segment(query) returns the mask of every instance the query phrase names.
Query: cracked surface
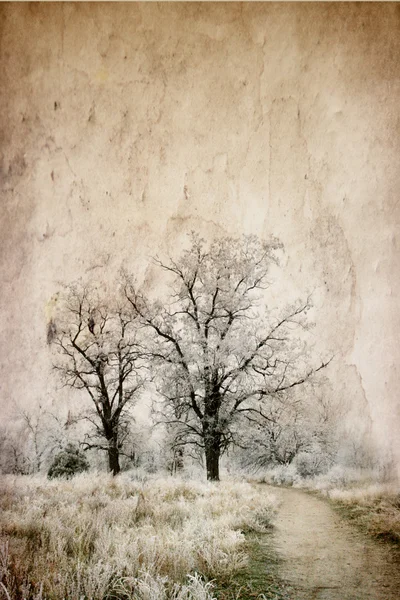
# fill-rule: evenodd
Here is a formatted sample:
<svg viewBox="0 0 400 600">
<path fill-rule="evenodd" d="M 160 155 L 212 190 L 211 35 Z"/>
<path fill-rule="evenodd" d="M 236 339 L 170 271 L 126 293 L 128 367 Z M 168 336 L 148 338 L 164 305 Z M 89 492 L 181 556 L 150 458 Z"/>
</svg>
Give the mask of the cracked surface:
<svg viewBox="0 0 400 600">
<path fill-rule="evenodd" d="M 316 345 L 340 353 L 331 373 L 337 395 L 362 410 L 382 453 L 394 452 L 400 464 L 398 388 L 400 261 L 396 236 L 399 225 L 399 103 L 400 13 L 398 4 L 153 3 L 99 4 L 12 4 L 1 5 L 1 95 L 0 100 L 2 209 L 0 263 L 2 271 L 0 403 L 52 401 L 57 393 L 50 372 L 51 357 L 45 343 L 47 314 L 45 308 L 60 285 L 104 262 L 102 277 L 109 280 L 122 263 L 144 277 L 144 258 L 180 247 L 186 231 L 197 228 L 203 236 L 241 232 L 280 236 L 286 248 L 285 271 L 295 295 L 313 289 L 317 312 Z"/>
</svg>

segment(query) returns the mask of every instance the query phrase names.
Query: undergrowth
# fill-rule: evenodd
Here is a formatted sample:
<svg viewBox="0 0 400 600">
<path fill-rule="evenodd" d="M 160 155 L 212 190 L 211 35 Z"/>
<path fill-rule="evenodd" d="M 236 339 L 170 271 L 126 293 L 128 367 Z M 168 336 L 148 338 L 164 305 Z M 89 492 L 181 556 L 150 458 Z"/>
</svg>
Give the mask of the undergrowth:
<svg viewBox="0 0 400 600">
<path fill-rule="evenodd" d="M 383 484 L 372 484 L 369 486 L 361 488 L 339 489 L 326 490 L 325 495 L 336 505 L 341 509 L 344 514 L 369 534 L 376 538 L 393 543 L 400 546 L 400 488 L 393 485 Z"/>
<path fill-rule="evenodd" d="M 49 481 L 42 478 L 24 477 L 4 477 L 1 483 L 0 502 L 0 598 L 17 600 L 211 600 L 224 589 L 228 589 L 237 576 L 248 568 L 248 545 L 245 534 L 267 532 L 275 511 L 274 499 L 259 488 L 243 482 L 228 482 L 213 484 L 184 481 L 173 478 L 140 482 L 123 475 L 113 479 L 107 476 L 80 475 L 71 480 Z"/>
</svg>

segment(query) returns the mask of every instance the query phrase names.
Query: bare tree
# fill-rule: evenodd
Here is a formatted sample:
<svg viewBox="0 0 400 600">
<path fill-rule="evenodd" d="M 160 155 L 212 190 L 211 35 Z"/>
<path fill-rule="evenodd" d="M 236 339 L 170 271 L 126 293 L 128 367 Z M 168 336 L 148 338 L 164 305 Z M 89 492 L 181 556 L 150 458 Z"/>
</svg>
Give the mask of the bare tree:
<svg viewBox="0 0 400 600">
<path fill-rule="evenodd" d="M 93 409 L 85 415 L 94 427 L 93 434 L 86 440 L 86 448 L 98 448 L 107 452 L 110 471 L 115 475 L 120 471 L 120 456 L 123 443 L 128 431 L 129 411 L 143 383 L 140 373 L 140 361 L 141 351 L 136 339 L 135 318 L 122 302 L 115 301 L 113 306 L 105 304 L 94 291 L 88 288 L 75 286 L 68 289 L 59 315 L 55 324 L 55 331 L 52 342 L 58 349 L 58 358 L 55 368 L 59 373 L 63 385 L 84 391 L 91 400 Z"/>
<path fill-rule="evenodd" d="M 0 427 L 0 473 L 25 474 L 30 474 L 30 466 L 29 458 L 26 453 L 25 442 L 19 430 L 11 429 L 2 424 Z"/>
<path fill-rule="evenodd" d="M 30 453 L 32 462 L 31 472 L 39 472 L 41 469 L 43 460 L 47 451 L 47 446 L 44 442 L 44 427 L 45 425 L 44 420 L 47 415 L 40 404 L 35 411 L 25 410 L 21 411 L 21 416 L 31 442 L 32 448 Z"/>
<path fill-rule="evenodd" d="M 193 235 L 190 246 L 177 261 L 169 259 L 166 263 L 156 259 L 156 264 L 171 277 L 169 300 L 163 303 L 149 303 L 132 282 L 126 284 L 125 292 L 133 310 L 147 330 L 148 354 L 152 361 L 159 392 L 163 399 L 161 415 L 165 421 L 176 428 L 175 447 L 188 444 L 201 447 L 205 453 L 207 476 L 208 480 L 219 480 L 220 456 L 231 444 L 239 439 L 237 433 L 243 419 L 251 420 L 263 418 L 269 423 L 271 419 L 268 409 L 271 399 L 279 397 L 283 401 L 296 388 L 303 385 L 328 364 L 324 361 L 315 366 L 309 366 L 306 347 L 301 335 L 296 338 L 294 330 L 307 330 L 307 312 L 310 306 L 309 299 L 279 311 L 273 311 L 267 305 L 266 291 L 269 285 L 268 278 L 271 266 L 277 262 L 277 254 L 281 246 L 275 239 L 265 243 L 252 236 L 237 239 L 223 238 L 207 247 L 204 241 Z"/>
<path fill-rule="evenodd" d="M 240 433 L 241 437 L 241 447 L 238 452 L 239 460 L 241 466 L 254 469 L 290 464 L 301 456 L 304 464 L 314 465 L 316 471 L 322 464 L 328 464 L 336 450 L 336 406 L 323 394 L 313 393 L 313 388 L 309 386 L 307 394 L 297 394 L 290 398 L 273 397 L 265 410 L 268 414 L 268 420 L 261 418 L 252 418 L 251 427 L 242 429 Z"/>
<path fill-rule="evenodd" d="M 8 427 L 3 429 L 2 437 L 1 462 L 1 469 L 8 472 L 31 474 L 41 471 L 45 468 L 60 439 L 60 433 L 53 419 L 53 415 L 40 404 L 30 408 L 23 408 L 16 405 L 14 409 L 14 414 L 8 423 Z"/>
</svg>

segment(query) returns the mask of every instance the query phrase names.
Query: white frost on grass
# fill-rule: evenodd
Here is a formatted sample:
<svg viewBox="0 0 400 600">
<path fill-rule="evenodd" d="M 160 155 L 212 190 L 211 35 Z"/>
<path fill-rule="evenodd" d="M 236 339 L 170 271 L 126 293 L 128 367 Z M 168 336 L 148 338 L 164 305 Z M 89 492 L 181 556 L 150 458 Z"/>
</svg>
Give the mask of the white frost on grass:
<svg viewBox="0 0 400 600">
<path fill-rule="evenodd" d="M 169 478 L 137 481 L 124 474 L 115 479 L 102 475 L 81 475 L 69 481 L 50 481 L 37 477 L 4 477 L 2 483 L 0 528 L 3 539 L 9 540 L 10 556 L 7 569 L 19 567 L 16 572 L 3 573 L 3 582 L 14 587 L 29 586 L 28 600 L 37 598 L 38 590 L 42 587 L 41 598 L 80 600 L 84 598 L 102 600 L 116 597 L 128 600 L 213 600 L 211 580 L 226 581 L 247 565 L 245 531 L 263 532 L 269 528 L 276 506 L 274 499 L 258 486 L 234 480 L 215 484 Z"/>
</svg>

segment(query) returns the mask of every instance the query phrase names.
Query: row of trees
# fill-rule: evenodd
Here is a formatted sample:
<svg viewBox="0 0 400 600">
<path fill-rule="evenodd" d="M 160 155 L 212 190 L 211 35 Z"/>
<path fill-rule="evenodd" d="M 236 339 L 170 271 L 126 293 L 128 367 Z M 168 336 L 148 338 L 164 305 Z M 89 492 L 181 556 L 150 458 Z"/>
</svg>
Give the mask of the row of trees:
<svg viewBox="0 0 400 600">
<path fill-rule="evenodd" d="M 243 423 L 235 444 L 224 457 L 224 466 L 229 472 L 266 470 L 276 466 L 292 466 L 290 473 L 297 473 L 302 476 L 312 476 L 326 471 L 334 464 L 354 468 L 381 468 L 367 437 L 350 435 L 346 429 L 338 432 L 338 421 L 342 422 L 343 411 L 338 412 L 337 404 L 328 401 L 325 395 L 318 393 L 306 401 L 298 402 L 292 397 L 289 405 L 274 407 L 274 423 Z M 60 399 L 51 409 L 38 405 L 26 410 L 15 408 L 13 418 L 0 425 L 0 473 L 25 474 L 46 472 L 51 476 L 68 476 L 79 471 L 77 467 L 84 462 L 88 468 L 103 469 L 106 456 L 103 450 L 89 449 L 88 442 L 93 438 L 93 424 L 86 419 L 87 412 L 70 412 Z M 162 428 L 153 426 L 151 422 L 138 424 L 131 420 L 129 424 L 130 429 L 119 452 L 122 469 L 138 468 L 141 474 L 170 471 L 173 475 L 183 469 L 196 472 L 206 465 L 201 447 L 176 445 L 174 427 Z"/>
<path fill-rule="evenodd" d="M 232 445 L 249 447 L 249 457 L 257 444 L 264 459 L 288 462 L 305 446 L 296 428 L 296 421 L 310 403 L 315 376 L 329 364 L 327 360 L 317 361 L 312 357 L 306 344 L 310 298 L 288 306 L 270 307 L 268 291 L 271 266 L 277 264 L 281 245 L 276 239 L 264 242 L 253 236 L 238 239 L 222 238 L 209 245 L 193 234 L 187 249 L 175 260 L 154 260 L 164 277 L 160 277 L 160 289 L 167 290 L 161 299 L 153 300 L 125 273 L 113 298 L 103 296 L 93 287 L 77 285 L 66 290 L 56 316 L 49 325 L 49 342 L 57 349 L 55 367 L 63 384 L 82 392 L 90 399 L 92 410 L 85 415 L 94 428 L 86 447 L 103 449 L 107 452 L 110 470 L 116 475 L 120 470 L 120 454 L 129 431 L 130 409 L 142 392 L 153 394 L 153 418 L 164 423 L 175 449 L 187 447 L 204 454 L 208 480 L 219 480 L 220 457 Z M 288 437 L 287 454 L 280 456 L 277 449 L 284 436 Z M 262 438 L 268 446 L 264 452 L 257 439 Z"/>
</svg>

